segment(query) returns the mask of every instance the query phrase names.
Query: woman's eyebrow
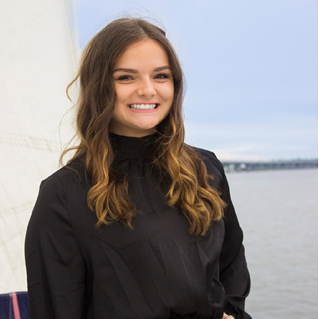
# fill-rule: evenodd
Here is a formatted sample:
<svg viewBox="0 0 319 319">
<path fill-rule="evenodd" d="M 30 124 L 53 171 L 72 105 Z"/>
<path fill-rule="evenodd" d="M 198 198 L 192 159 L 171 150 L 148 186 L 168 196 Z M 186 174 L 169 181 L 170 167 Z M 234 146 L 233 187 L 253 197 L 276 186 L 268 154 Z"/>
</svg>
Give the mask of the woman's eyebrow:
<svg viewBox="0 0 319 319">
<path fill-rule="evenodd" d="M 170 67 L 168 66 L 164 66 L 156 68 L 153 70 L 156 72 L 168 69 L 170 70 Z"/>
<path fill-rule="evenodd" d="M 114 70 L 113 73 L 120 71 L 122 72 L 133 73 L 135 74 L 139 72 L 138 71 L 134 69 L 124 68 L 118 68 Z"/>
</svg>

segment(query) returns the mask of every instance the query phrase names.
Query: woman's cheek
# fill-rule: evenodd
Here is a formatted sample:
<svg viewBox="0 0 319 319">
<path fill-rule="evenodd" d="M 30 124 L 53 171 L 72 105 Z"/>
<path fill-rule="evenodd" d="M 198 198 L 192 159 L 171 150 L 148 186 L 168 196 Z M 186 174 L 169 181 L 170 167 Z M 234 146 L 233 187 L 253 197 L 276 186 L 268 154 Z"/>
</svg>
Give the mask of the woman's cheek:
<svg viewBox="0 0 319 319">
<path fill-rule="evenodd" d="M 121 104 L 121 102 L 123 103 L 127 101 L 129 97 L 133 94 L 134 88 L 130 85 L 125 85 L 117 84 L 119 85 L 115 85 L 115 90 L 116 98 Z"/>
<path fill-rule="evenodd" d="M 160 91 L 161 93 L 162 98 L 166 101 L 170 101 L 173 102 L 174 98 L 174 86 L 173 84 L 169 84 L 164 87 L 162 87 Z"/>
</svg>

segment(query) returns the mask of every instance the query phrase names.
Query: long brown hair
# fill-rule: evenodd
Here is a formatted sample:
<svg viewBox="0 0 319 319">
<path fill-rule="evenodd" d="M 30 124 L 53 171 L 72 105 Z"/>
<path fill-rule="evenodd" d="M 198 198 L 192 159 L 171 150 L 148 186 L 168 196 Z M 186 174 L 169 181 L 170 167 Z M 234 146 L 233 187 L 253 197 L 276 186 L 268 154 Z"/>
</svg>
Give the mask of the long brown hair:
<svg viewBox="0 0 319 319">
<path fill-rule="evenodd" d="M 85 154 L 86 162 L 86 168 L 92 180 L 92 186 L 88 194 L 87 200 L 90 208 L 95 211 L 98 221 L 97 225 L 109 224 L 110 220 L 117 220 L 132 228 L 131 221 L 135 214 L 135 209 L 131 203 L 129 196 L 126 176 L 119 176 L 112 166 L 114 155 L 109 135 L 109 128 L 113 113 L 116 96 L 113 82 L 112 71 L 117 58 L 131 44 L 147 38 L 152 39 L 161 45 L 167 54 L 174 81 L 174 99 L 168 115 L 157 127 L 158 137 L 156 150 L 154 154 L 154 164 L 166 175 L 170 182 L 170 186 L 167 193 L 167 202 L 168 206 L 177 205 L 190 222 L 190 234 L 204 235 L 212 221 L 219 220 L 222 216 L 225 205 L 216 190 L 210 187 L 206 167 L 203 162 L 191 147 L 184 144 L 184 127 L 182 115 L 183 83 L 183 74 L 176 53 L 160 28 L 142 19 L 123 18 L 113 21 L 92 38 L 84 50 L 77 76 L 69 85 L 67 89 L 79 79 L 80 85 L 80 92 L 77 104 L 77 114 L 76 118 L 77 134 L 80 139 L 79 145 L 67 149 L 62 153 L 61 158 L 70 150 L 76 150 L 75 154 L 69 162 L 80 156 Z"/>
</svg>

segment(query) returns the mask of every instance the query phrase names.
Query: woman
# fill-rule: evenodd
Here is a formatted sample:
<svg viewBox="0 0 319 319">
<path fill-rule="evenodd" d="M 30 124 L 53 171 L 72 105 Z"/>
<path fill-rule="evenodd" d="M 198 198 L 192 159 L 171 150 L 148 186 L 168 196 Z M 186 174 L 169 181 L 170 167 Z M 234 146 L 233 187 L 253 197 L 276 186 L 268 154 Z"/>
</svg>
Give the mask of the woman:
<svg viewBox="0 0 319 319">
<path fill-rule="evenodd" d="M 29 223 L 26 239 L 26 259 L 31 319 L 40 318 L 136 319 L 175 318 L 251 318 L 244 310 L 244 301 L 249 292 L 250 282 L 242 244 L 242 234 L 230 199 L 228 187 L 222 166 L 213 153 L 184 145 L 184 129 L 182 117 L 183 80 L 181 67 L 174 51 L 161 29 L 141 19 L 118 19 L 109 24 L 90 41 L 83 53 L 78 75 L 71 85 L 78 79 L 81 83 L 77 115 L 77 131 L 80 141 L 74 156 L 67 165 L 42 182 L 39 195 Z"/>
</svg>

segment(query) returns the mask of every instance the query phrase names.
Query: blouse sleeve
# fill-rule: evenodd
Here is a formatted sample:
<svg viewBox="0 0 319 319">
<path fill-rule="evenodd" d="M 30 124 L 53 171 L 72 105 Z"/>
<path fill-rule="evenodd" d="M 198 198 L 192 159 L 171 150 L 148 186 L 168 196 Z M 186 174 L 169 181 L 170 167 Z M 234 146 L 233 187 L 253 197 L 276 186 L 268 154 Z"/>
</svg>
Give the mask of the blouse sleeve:
<svg viewBox="0 0 319 319">
<path fill-rule="evenodd" d="M 227 204 L 224 215 L 225 235 L 222 249 L 220 257 L 220 280 L 224 287 L 227 295 L 226 313 L 233 316 L 237 319 L 247 319 L 251 318 L 244 310 L 245 298 L 248 296 L 250 288 L 250 278 L 246 262 L 243 244 L 243 233 L 238 222 L 236 214 L 230 197 L 230 193 L 228 183 L 223 168 L 222 169 L 223 180 L 221 186 L 222 198 Z"/>
<path fill-rule="evenodd" d="M 25 246 L 25 253 L 27 273 L 30 319 L 71 319 L 84 318 L 85 308 L 85 285 L 86 267 L 78 244 L 75 238 L 67 210 L 65 196 L 62 186 L 57 176 L 53 175 L 46 180 L 41 184 L 39 195 L 31 216 L 27 230 Z"/>
</svg>

